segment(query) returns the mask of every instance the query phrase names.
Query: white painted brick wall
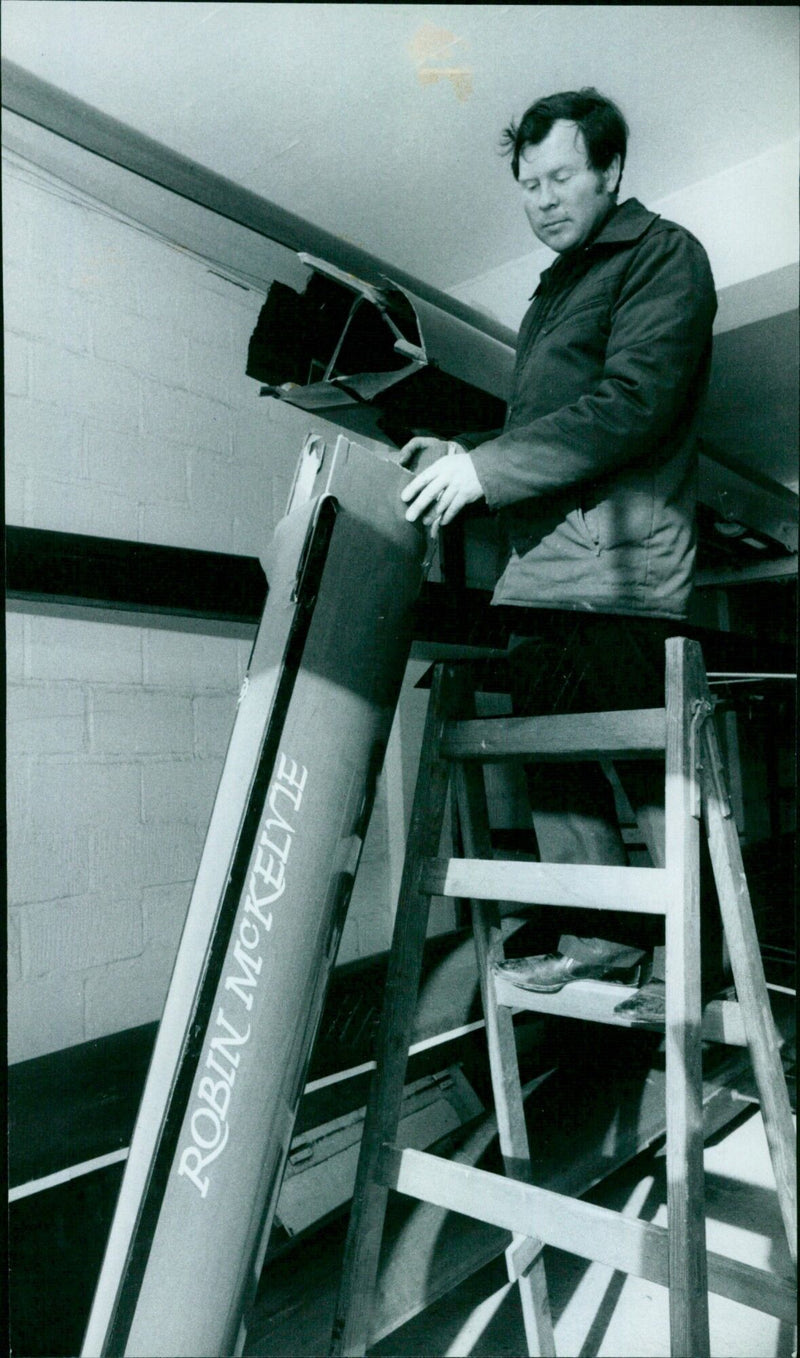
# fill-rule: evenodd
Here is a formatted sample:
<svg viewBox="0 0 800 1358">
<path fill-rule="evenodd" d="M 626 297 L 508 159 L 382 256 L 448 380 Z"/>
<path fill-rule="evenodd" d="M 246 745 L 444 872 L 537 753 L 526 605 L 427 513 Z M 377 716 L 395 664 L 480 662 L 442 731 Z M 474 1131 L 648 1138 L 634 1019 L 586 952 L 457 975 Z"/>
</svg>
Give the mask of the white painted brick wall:
<svg viewBox="0 0 800 1358">
<path fill-rule="evenodd" d="M 145 934 L 151 944 L 176 954 L 182 928 L 190 899 L 194 874 L 194 870 L 189 881 L 143 888 L 142 894 L 142 906 Z M 199 857 L 198 851 L 195 867 Z"/>
<path fill-rule="evenodd" d="M 111 756 L 121 754 L 177 755 L 190 756 L 194 748 L 191 696 L 156 690 L 127 691 L 109 686 L 92 690 L 89 706 L 90 746 L 93 753 Z"/>
<path fill-rule="evenodd" d="M 142 633 L 138 628 L 104 622 L 82 621 L 64 617 L 45 618 L 34 615 L 25 618 L 25 677 L 30 680 L 56 682 L 60 681 L 140 684 L 143 678 Z"/>
<path fill-rule="evenodd" d="M 22 614 L 9 610 L 6 615 L 5 625 L 6 653 L 6 682 L 10 683 L 15 680 L 21 680 L 25 678 L 24 661 L 25 657 L 24 642 L 26 619 Z"/>
<path fill-rule="evenodd" d="M 187 467 L 188 449 L 179 444 L 171 444 L 163 439 L 115 433 L 112 439 L 106 431 L 91 428 L 87 432 L 85 443 L 86 476 L 91 490 L 101 487 L 113 490 L 127 501 L 141 506 L 158 505 L 166 503 L 187 507 Z"/>
<path fill-rule="evenodd" d="M 142 903 L 136 896 L 101 893 L 85 893 L 79 898 L 29 905 L 22 916 L 22 951 L 25 974 L 33 978 L 83 971 L 118 959 L 136 957 L 143 951 Z M 98 919 L 104 921 L 102 930 L 98 929 Z"/>
<path fill-rule="evenodd" d="M 36 478 L 29 475 L 26 479 L 24 492 L 25 524 L 51 530 L 136 540 L 140 513 L 137 506 L 125 497 L 101 486 L 91 485 L 88 481 L 68 484 L 58 479 L 42 476 Z"/>
<path fill-rule="evenodd" d="M 84 476 L 83 463 L 84 422 L 79 414 L 36 403 L 29 399 L 11 396 L 7 391 L 4 410 L 7 466 L 18 466 L 26 470 L 30 476 L 46 475 L 62 481 L 78 481 Z"/>
<path fill-rule="evenodd" d="M 335 441 L 337 426 L 258 395 L 258 384 L 245 376 L 247 348 L 264 296 L 213 274 L 205 263 L 84 201 L 37 171 L 35 182 L 18 163 L 7 169 L 3 200 L 7 511 L 9 523 L 250 555 L 261 555 L 285 509 L 300 447 L 311 429 Z M 14 609 L 6 616 L 8 703 L 9 1056 L 13 1062 L 159 1018 L 251 647 L 248 641 Z M 386 792 L 381 784 L 342 945 L 343 961 L 388 947 L 393 906 L 388 882 Z"/>
<path fill-rule="evenodd" d="M 91 352 L 95 359 L 127 367 L 132 372 L 153 380 L 161 387 L 182 387 L 186 385 L 187 373 L 187 339 L 174 319 L 163 318 L 158 326 L 154 326 L 151 317 L 130 311 L 124 311 L 103 301 L 92 301 L 88 314 L 88 329 L 91 339 Z"/>
<path fill-rule="evenodd" d="M 193 699 L 194 741 L 194 753 L 199 756 L 225 756 L 236 713 L 236 703 L 228 692 L 221 694 L 212 693 L 199 695 Z"/>
<path fill-rule="evenodd" d="M 25 476 L 22 468 L 6 465 L 5 480 L 5 506 L 7 521 L 18 524 L 23 522 L 25 517 Z"/>
<path fill-rule="evenodd" d="M 74 898 L 89 891 L 91 880 L 91 830 L 72 824 L 45 825 L 37 814 L 29 813 L 26 825 L 17 833 L 12 827 L 7 850 L 9 879 L 12 902 L 20 907 L 39 902 L 65 898 Z"/>
<path fill-rule="evenodd" d="M 29 345 L 31 399 L 38 403 L 56 407 L 69 412 L 80 412 L 87 420 L 106 428 L 136 431 L 140 425 L 140 398 L 141 384 L 135 372 L 123 363 L 101 361 L 93 356 L 68 351 L 55 340 L 51 341 L 20 341 Z"/>
<path fill-rule="evenodd" d="M 88 749 L 87 699 L 81 689 L 66 683 L 30 683 L 24 684 L 9 682 L 6 689 L 6 710 L 8 725 L 14 729 L 23 745 L 45 750 L 52 754 L 65 753 L 78 753 Z"/>
<path fill-rule="evenodd" d="M 8 947 L 7 986 L 18 985 L 22 978 L 21 945 L 21 911 L 12 909 L 8 913 L 7 929 L 8 933 L 7 943 Z"/>
<path fill-rule="evenodd" d="M 30 376 L 29 342 L 24 338 L 14 333 L 6 337 L 4 348 L 4 386 L 6 393 L 10 396 L 27 396 Z"/>
<path fill-rule="evenodd" d="M 144 680 L 147 685 L 173 690 L 183 688 L 191 691 L 216 690 L 230 695 L 234 710 L 240 678 L 239 664 L 242 644 L 229 638 L 198 634 L 172 632 L 167 630 L 150 630 L 143 634 L 144 666 Z"/>
<path fill-rule="evenodd" d="M 175 887 L 193 883 L 203 844 L 202 825 L 165 821 L 128 826 L 119 823 L 97 826 L 88 838 L 87 857 L 92 886 L 104 890 L 171 890 Z"/>
<path fill-rule="evenodd" d="M 0 203 L 2 210 L 3 268 L 4 278 L 8 277 L 10 270 L 15 267 L 28 268 L 30 257 L 30 194 L 27 186 L 17 175 L 9 174 L 4 177 L 2 197 Z M 8 315 L 8 302 L 4 301 L 5 310 Z"/>
<path fill-rule="evenodd" d="M 18 985 L 9 987 L 8 1056 L 10 1064 L 86 1041 L 84 978 L 80 973 L 67 974 L 59 971 L 55 976 L 43 978 L 24 977 Z M 116 1031 L 112 1026 L 106 1032 Z"/>
<path fill-rule="evenodd" d="M 141 430 L 148 436 L 160 436 L 190 444 L 195 448 L 206 449 L 225 455 L 231 454 L 231 423 L 229 406 L 222 400 L 211 399 L 208 395 L 184 390 L 142 378 L 140 385 L 142 396 Z"/>
<path fill-rule="evenodd" d="M 222 758 L 174 760 L 145 764 L 142 769 L 142 806 L 144 820 L 155 822 L 198 824 L 205 830 L 208 824 L 223 763 Z"/>
<path fill-rule="evenodd" d="M 141 766 L 133 761 L 122 763 L 92 759 L 64 759 L 60 757 L 49 758 L 46 754 L 33 758 L 30 765 L 28 798 L 31 818 L 38 826 L 66 823 L 79 826 L 87 826 L 115 819 L 127 822 L 138 819 L 141 803 Z"/>
<path fill-rule="evenodd" d="M 85 1041 L 158 1019 L 162 1011 L 175 958 L 175 949 L 152 943 L 138 958 L 109 963 L 88 973 L 84 985 L 84 1025 Z"/>
<path fill-rule="evenodd" d="M 89 353 L 90 305 L 86 293 L 62 285 L 53 287 L 49 271 L 36 272 L 7 262 L 4 277 L 6 290 L 5 311 L 5 324 L 15 333 L 45 342 L 55 335 L 60 336 L 60 344 L 64 349 L 81 353 Z"/>
</svg>

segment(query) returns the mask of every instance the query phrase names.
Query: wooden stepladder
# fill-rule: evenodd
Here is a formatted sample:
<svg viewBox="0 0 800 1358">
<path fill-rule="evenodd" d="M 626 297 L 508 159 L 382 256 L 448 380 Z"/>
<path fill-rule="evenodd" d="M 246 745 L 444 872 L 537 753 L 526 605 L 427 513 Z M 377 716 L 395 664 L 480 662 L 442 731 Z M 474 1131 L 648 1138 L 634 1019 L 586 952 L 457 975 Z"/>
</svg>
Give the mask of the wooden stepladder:
<svg viewBox="0 0 800 1358">
<path fill-rule="evenodd" d="M 796 1311 L 791 1281 L 706 1251 L 703 1170 L 702 1043 L 710 1040 L 749 1047 L 790 1252 L 796 1261 L 796 1173 L 793 1122 L 736 830 L 729 808 L 701 649 L 694 641 L 674 637 L 667 642 L 665 708 L 562 716 L 455 720 L 474 707 L 463 667 L 436 665 L 424 737 L 377 1048 L 377 1066 L 367 1111 L 331 1349 L 333 1355 L 363 1355 L 371 1340 L 371 1308 L 389 1188 L 510 1230 L 513 1238 L 505 1253 L 510 1279 L 518 1283 L 530 1356 L 556 1354 L 542 1253 L 546 1243 L 669 1287 L 671 1350 L 674 1358 L 709 1358 L 708 1291 L 713 1291 L 791 1321 Z M 492 970 L 504 958 L 498 901 L 627 910 L 665 916 L 666 974 L 666 1142 L 668 1227 L 657 1226 L 533 1185 L 512 1019 L 520 1008 L 626 1026 L 631 1020 L 615 1012 L 625 988 L 593 980 L 574 981 L 554 995 L 523 991 Z M 505 1175 L 493 1174 L 395 1144 L 430 901 L 433 894 L 470 899 L 484 1010 L 495 1106 Z M 665 860 L 647 868 L 497 861 L 491 855 L 482 763 L 518 759 L 654 758 L 665 758 Z M 699 830 L 703 822 L 707 838 L 738 999 L 701 1002 Z M 447 788 L 453 779 L 466 858 L 437 859 Z"/>
</svg>

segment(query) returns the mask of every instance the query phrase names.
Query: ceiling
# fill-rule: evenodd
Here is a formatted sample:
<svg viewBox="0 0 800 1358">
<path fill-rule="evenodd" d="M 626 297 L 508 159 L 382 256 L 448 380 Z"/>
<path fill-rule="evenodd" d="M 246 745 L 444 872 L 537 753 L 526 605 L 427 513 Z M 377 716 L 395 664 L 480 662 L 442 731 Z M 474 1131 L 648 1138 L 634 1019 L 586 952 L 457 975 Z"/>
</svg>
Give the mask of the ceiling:
<svg viewBox="0 0 800 1358">
<path fill-rule="evenodd" d="M 624 187 L 647 204 L 743 162 L 797 134 L 798 23 L 794 6 L 276 4 L 133 2 L 113 0 L 2 0 L 3 55 L 31 72 L 220 174 L 438 288 L 447 289 L 529 252 L 534 244 L 519 207 L 507 162 L 498 152 L 499 132 L 535 98 L 556 89 L 595 84 L 619 102 L 633 130 Z"/>
</svg>

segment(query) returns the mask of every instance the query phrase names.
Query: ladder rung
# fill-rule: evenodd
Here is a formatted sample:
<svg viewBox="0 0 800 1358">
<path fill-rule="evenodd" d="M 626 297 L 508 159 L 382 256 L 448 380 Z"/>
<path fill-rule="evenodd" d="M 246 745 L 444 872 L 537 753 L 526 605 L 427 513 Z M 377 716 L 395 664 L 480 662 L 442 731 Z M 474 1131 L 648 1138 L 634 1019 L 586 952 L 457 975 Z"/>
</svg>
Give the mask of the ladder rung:
<svg viewBox="0 0 800 1358">
<path fill-rule="evenodd" d="M 663 1031 L 664 1023 L 634 1023 L 629 1015 L 614 1013 L 616 1006 L 637 993 L 634 987 L 594 980 L 573 981 L 554 994 L 526 991 L 498 975 L 494 975 L 496 1002 L 517 1011 L 539 1012 L 558 1017 L 575 1018 L 623 1027 L 648 1027 L 655 1031 Z M 717 1042 L 732 1046 L 747 1046 L 747 1041 L 738 1001 L 713 1000 L 704 1007 L 702 1019 L 702 1037 L 704 1041 Z"/>
<path fill-rule="evenodd" d="M 528 862 L 508 860 L 453 858 L 429 859 L 421 872 L 420 890 L 432 895 L 560 906 L 569 906 L 653 914 L 666 914 L 668 893 L 668 875 L 666 869 Z"/>
<path fill-rule="evenodd" d="M 534 756 L 539 760 L 594 759 L 610 756 L 629 758 L 653 756 L 665 750 L 666 717 L 665 708 L 660 708 L 534 717 L 503 717 L 450 721 L 445 724 L 440 749 L 445 758 L 483 760 L 488 762 Z"/>
<path fill-rule="evenodd" d="M 588 1202 L 416 1150 L 385 1145 L 383 1149 L 381 1183 L 410 1196 L 520 1234 L 534 1234 L 540 1242 L 665 1286 L 669 1284 L 668 1230 Z M 792 1282 L 735 1260 L 708 1252 L 708 1284 L 711 1291 L 793 1324 L 796 1319 L 796 1294 Z"/>
</svg>

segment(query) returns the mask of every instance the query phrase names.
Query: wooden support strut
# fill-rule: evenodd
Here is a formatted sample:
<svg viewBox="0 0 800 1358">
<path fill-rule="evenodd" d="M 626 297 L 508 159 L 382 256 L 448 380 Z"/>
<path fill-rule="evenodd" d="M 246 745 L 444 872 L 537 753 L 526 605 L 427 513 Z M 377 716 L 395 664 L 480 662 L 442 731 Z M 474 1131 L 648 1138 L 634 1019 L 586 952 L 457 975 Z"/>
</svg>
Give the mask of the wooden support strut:
<svg viewBox="0 0 800 1358">
<path fill-rule="evenodd" d="M 765 1130 L 776 1182 L 776 1189 L 791 1258 L 797 1263 L 797 1170 L 794 1123 L 780 1055 L 778 1036 L 770 1007 L 739 839 L 732 816 L 714 724 L 706 721 L 702 733 L 701 788 L 708 843 L 739 1006 L 761 1104 Z"/>
<path fill-rule="evenodd" d="M 504 959 L 499 909 L 494 901 L 471 899 L 471 911 L 501 1153 L 506 1175 L 529 1184 L 533 1179 L 511 1010 L 498 1005 L 492 982 L 492 963 Z M 509 1280 L 517 1282 L 529 1351 L 547 1358 L 555 1358 L 556 1350 L 542 1252 L 543 1244 L 531 1231 L 532 1216 L 505 1251 Z M 483 775 L 475 765 L 455 765 L 455 789 L 463 842 L 468 853 L 492 854 L 488 813 Z"/>
<path fill-rule="evenodd" d="M 409 847 L 401 883 L 393 944 L 389 960 L 385 1001 L 376 1041 L 376 1076 L 371 1085 L 355 1185 L 350 1225 L 344 1253 L 340 1289 L 330 1348 L 331 1355 L 363 1355 L 369 1339 L 380 1246 L 388 1191 L 379 1181 L 377 1170 L 383 1143 L 397 1132 L 429 911 L 430 898 L 421 889 L 418 870 L 424 857 L 432 856 L 438 851 L 450 770 L 438 751 L 452 677 L 441 667 L 437 667 L 430 696 L 408 838 Z"/>
<path fill-rule="evenodd" d="M 674 1354 L 709 1358 L 708 1286 L 706 1258 L 703 1159 L 701 990 L 699 825 L 694 813 L 694 737 L 689 644 L 671 640 L 666 645 L 665 855 L 672 896 L 665 923 L 666 983 L 666 1155 L 669 1237 L 669 1294 L 671 1347 Z"/>
</svg>

